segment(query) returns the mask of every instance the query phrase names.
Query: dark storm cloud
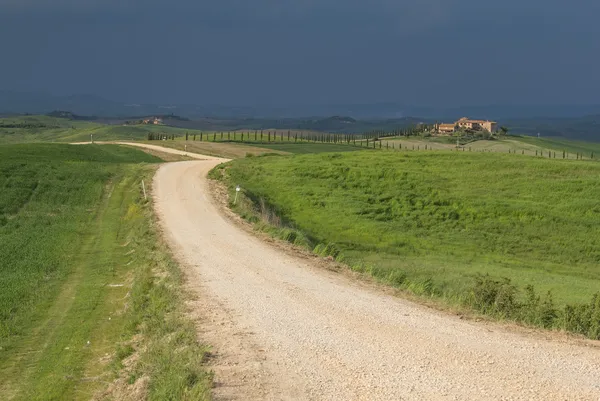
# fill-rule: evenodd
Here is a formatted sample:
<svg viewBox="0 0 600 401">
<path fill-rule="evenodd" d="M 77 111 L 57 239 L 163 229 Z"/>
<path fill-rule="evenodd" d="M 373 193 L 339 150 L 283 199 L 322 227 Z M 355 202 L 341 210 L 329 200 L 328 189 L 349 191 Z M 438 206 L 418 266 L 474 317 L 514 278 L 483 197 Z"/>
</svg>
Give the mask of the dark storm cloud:
<svg viewBox="0 0 600 401">
<path fill-rule="evenodd" d="M 57 93 L 96 93 L 110 98 L 139 102 L 204 102 L 238 104 L 263 103 L 305 103 L 395 101 L 420 104 L 574 101 L 594 102 L 600 87 L 595 67 L 600 60 L 598 42 L 600 30 L 594 19 L 600 12 L 599 2 L 588 0 L 567 3 L 558 0 L 502 1 L 493 2 L 469 0 L 319 0 L 253 0 L 175 1 L 153 0 L 57 0 L 0 0 L 0 45 L 9 58 L 0 63 L 0 88 L 34 90 L 39 89 Z M 466 86 L 473 87 L 471 91 L 460 90 Z"/>
</svg>

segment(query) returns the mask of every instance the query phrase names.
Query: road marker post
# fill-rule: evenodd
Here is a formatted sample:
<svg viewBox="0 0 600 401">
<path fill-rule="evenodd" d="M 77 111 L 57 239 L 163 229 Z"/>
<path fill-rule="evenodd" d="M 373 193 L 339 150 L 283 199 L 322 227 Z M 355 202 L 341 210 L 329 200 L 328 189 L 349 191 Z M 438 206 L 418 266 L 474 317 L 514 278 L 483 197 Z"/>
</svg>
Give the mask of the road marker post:
<svg viewBox="0 0 600 401">
<path fill-rule="evenodd" d="M 145 200 L 147 200 L 147 196 L 145 187 L 144 180 L 142 180 L 142 187 Z"/>
<path fill-rule="evenodd" d="M 234 205 L 236 205 L 239 192 L 241 191 L 241 189 L 239 185 L 237 185 L 236 188 L 236 194 L 234 200 Z"/>
</svg>

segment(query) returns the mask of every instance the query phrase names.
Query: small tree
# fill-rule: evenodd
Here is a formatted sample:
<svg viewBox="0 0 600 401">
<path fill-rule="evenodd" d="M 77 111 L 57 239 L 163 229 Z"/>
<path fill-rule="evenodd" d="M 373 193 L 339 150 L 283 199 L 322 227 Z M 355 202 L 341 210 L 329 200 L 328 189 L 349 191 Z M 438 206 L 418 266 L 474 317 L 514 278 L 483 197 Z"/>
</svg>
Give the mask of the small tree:
<svg viewBox="0 0 600 401">
<path fill-rule="evenodd" d="M 500 135 L 505 136 L 508 134 L 509 130 L 507 127 L 503 126 L 501 126 L 500 129 Z"/>
</svg>

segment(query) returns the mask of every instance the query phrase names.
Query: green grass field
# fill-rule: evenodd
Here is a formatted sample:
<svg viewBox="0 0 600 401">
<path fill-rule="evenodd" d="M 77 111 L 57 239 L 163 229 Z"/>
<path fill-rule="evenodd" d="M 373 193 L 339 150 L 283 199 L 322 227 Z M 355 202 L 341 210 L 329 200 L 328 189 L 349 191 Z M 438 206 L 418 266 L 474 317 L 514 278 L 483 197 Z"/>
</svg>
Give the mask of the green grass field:
<svg viewBox="0 0 600 401">
<path fill-rule="evenodd" d="M 527 136 L 519 136 L 514 138 L 522 143 L 529 144 L 543 148 L 555 150 L 558 152 L 566 151 L 572 154 L 577 153 L 583 154 L 585 158 L 590 157 L 592 151 L 598 159 L 600 155 L 600 143 L 579 141 L 556 138 L 539 138 Z"/>
<path fill-rule="evenodd" d="M 21 116 L 17 117 L 0 119 L 0 144 L 9 144 L 39 142 L 86 142 L 91 140 L 93 134 L 94 141 L 133 140 L 146 140 L 149 133 L 162 133 L 172 135 L 184 136 L 187 130 L 166 126 L 140 125 L 129 126 L 117 125 L 106 125 L 93 122 L 72 120 L 45 116 Z"/>
<path fill-rule="evenodd" d="M 241 202 L 237 211 L 254 221 L 270 213 L 256 208 L 261 202 L 274 210 L 284 223 L 279 232 L 289 240 L 316 248 L 317 253 L 334 255 L 359 271 L 366 271 L 379 278 L 419 292 L 424 292 L 451 300 L 462 300 L 470 296 L 479 274 L 488 274 L 494 279 L 509 278 L 520 290 L 531 284 L 538 293 L 545 294 L 550 290 L 557 305 L 586 303 L 600 288 L 600 248 L 596 245 L 600 237 L 600 164 L 590 161 L 557 160 L 496 153 L 388 152 L 365 151 L 352 153 L 242 159 L 230 163 L 226 169 L 230 184 L 241 184 L 255 211 L 248 211 L 249 203 Z"/>
<path fill-rule="evenodd" d="M 323 153 L 330 152 L 349 152 L 361 150 L 361 148 L 342 144 L 316 143 L 263 143 L 255 145 L 264 148 L 295 154 Z"/>
<path fill-rule="evenodd" d="M 594 152 L 597 160 L 600 149 L 600 144 L 588 142 L 580 142 L 557 139 L 550 139 L 536 138 L 524 136 L 509 136 L 501 139 L 487 140 L 478 140 L 460 145 L 459 151 L 487 152 L 502 153 L 507 153 L 511 152 L 529 156 L 547 156 L 549 151 L 552 152 L 552 157 L 563 158 L 563 150 L 565 153 L 565 158 L 572 159 L 577 159 L 577 154 L 582 155 L 584 159 L 589 159 Z M 449 150 L 456 151 L 456 143 L 452 138 L 444 137 L 432 137 L 428 138 L 418 137 L 413 137 L 409 138 L 386 138 L 382 139 L 384 145 L 389 144 L 390 148 L 393 143 L 395 148 L 401 147 L 406 150 Z"/>
<path fill-rule="evenodd" d="M 7 400 L 89 399 L 107 389 L 107 385 L 125 374 L 132 385 L 142 377 L 149 381 L 149 399 L 164 399 L 165 394 L 201 399 L 207 397 L 208 376 L 203 372 L 201 356 L 204 351 L 196 342 L 195 331 L 183 318 L 178 271 L 161 242 L 154 226 L 150 204 L 144 201 L 140 187 L 141 178 L 150 184 L 157 158 L 137 150 L 115 146 L 83 146 L 48 144 L 1 145 L 0 148 L 0 306 L 0 395 Z M 124 369 L 123 360 L 135 352 L 140 362 Z"/>
<path fill-rule="evenodd" d="M 56 118 L 44 116 L 20 116 L 22 117 L 6 118 L 0 119 L 0 144 L 36 142 L 70 141 L 69 138 L 83 138 L 85 133 L 91 130 L 94 130 L 102 126 L 90 122 L 72 121 L 65 119 Z M 89 140 L 89 133 L 87 137 Z"/>
</svg>

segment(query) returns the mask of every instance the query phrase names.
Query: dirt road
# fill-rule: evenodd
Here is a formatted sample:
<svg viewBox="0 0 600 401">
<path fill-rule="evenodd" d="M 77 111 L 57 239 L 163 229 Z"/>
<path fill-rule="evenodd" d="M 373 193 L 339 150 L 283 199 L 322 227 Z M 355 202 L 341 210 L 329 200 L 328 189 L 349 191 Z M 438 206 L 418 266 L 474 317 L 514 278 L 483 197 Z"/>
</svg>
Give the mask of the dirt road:
<svg viewBox="0 0 600 401">
<path fill-rule="evenodd" d="M 215 399 L 263 400 L 600 400 L 600 347 L 579 345 L 569 340 L 544 340 L 539 334 L 519 334 L 504 329 L 499 325 L 470 322 L 414 304 L 353 281 L 343 275 L 313 266 L 311 260 L 288 254 L 246 232 L 221 213 L 210 195 L 206 173 L 219 162 L 219 159 L 164 164 L 157 173 L 154 183 L 155 204 L 168 240 L 185 269 L 197 297 L 193 307 L 200 318 L 200 338 L 216 348 L 211 363 L 216 375 Z"/>
<path fill-rule="evenodd" d="M 219 160 L 223 161 L 224 159 L 199 154 L 165 147 L 161 146 L 137 142 L 111 141 L 95 141 L 94 144 L 112 144 L 130 146 L 151 150 L 158 152 L 165 153 L 182 156 L 186 156 L 190 158 L 201 160 Z M 88 145 L 93 142 L 76 142 L 70 144 L 72 145 Z"/>
</svg>

